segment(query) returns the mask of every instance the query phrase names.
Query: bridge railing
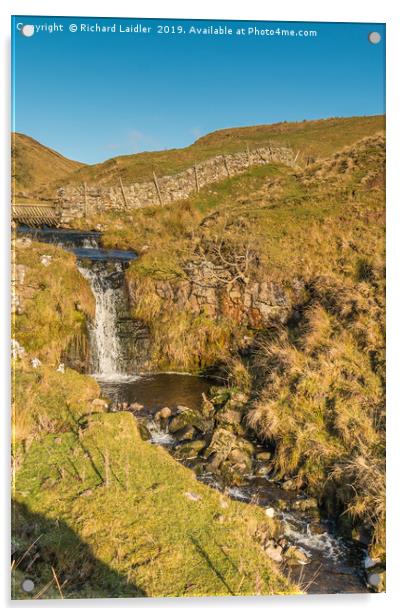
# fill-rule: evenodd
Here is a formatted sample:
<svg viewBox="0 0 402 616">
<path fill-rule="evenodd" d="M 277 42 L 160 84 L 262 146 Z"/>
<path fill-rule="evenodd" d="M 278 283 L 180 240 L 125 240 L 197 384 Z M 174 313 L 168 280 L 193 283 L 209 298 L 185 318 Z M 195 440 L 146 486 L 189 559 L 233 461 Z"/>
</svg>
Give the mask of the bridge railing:
<svg viewBox="0 0 402 616">
<path fill-rule="evenodd" d="M 45 224 L 51 226 L 57 225 L 61 219 L 61 215 L 60 208 L 54 204 L 31 204 L 12 204 L 12 218 L 15 222 L 32 226 L 40 226 Z"/>
</svg>

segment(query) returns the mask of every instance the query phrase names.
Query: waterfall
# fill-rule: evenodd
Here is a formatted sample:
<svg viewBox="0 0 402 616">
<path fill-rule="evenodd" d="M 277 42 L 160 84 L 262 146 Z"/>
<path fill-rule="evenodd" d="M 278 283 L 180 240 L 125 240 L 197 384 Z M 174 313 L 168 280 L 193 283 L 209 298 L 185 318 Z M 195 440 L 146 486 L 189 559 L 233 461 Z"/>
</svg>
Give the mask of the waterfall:
<svg viewBox="0 0 402 616">
<path fill-rule="evenodd" d="M 137 254 L 131 250 L 122 250 L 115 248 L 103 248 L 101 240 L 101 233 L 97 231 L 85 231 L 70 229 L 37 229 L 26 227 L 18 229 L 20 233 L 38 241 L 56 245 L 75 254 L 78 268 L 82 276 L 89 282 L 96 302 L 95 315 L 93 322 L 88 323 L 89 345 L 89 372 L 100 381 L 118 382 L 136 380 L 140 371 L 147 367 L 150 354 L 150 339 L 148 327 L 141 321 L 132 317 L 130 301 L 125 279 L 125 271 L 131 262 L 137 258 Z M 88 357 L 77 362 L 88 369 Z"/>
<path fill-rule="evenodd" d="M 123 271 L 122 264 L 118 262 L 109 264 L 92 262 L 89 266 L 81 262 L 78 269 L 90 284 L 94 295 L 96 304 L 94 321 L 89 330 L 91 354 L 91 365 L 94 376 L 100 380 L 109 381 L 118 381 L 128 377 L 124 372 L 121 343 L 118 333 L 118 318 L 117 307 L 122 295 L 121 283 Z"/>
</svg>

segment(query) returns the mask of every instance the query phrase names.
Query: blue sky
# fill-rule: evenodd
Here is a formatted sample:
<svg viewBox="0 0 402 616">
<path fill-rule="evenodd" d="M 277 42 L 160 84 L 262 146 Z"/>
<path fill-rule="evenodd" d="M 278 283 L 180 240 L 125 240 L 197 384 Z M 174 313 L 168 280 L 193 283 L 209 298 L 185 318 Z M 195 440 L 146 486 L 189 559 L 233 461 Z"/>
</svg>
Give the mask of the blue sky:
<svg viewBox="0 0 402 616">
<path fill-rule="evenodd" d="M 25 133 L 72 159 L 92 164 L 121 154 L 186 146 L 202 135 L 220 128 L 339 116 L 384 114 L 385 26 L 377 24 L 350 24 L 173 20 L 37 17 L 18 16 L 13 21 L 13 130 Z M 201 27 L 225 25 L 233 29 L 254 27 L 272 29 L 317 30 L 317 37 L 233 35 L 200 35 L 188 33 L 191 25 Z M 55 22 L 64 26 L 62 32 L 37 31 L 32 37 L 24 37 L 17 29 L 17 24 L 51 25 Z M 82 24 L 116 25 L 117 33 L 69 32 L 70 24 Z M 119 33 L 119 26 L 139 24 L 153 28 L 149 34 Z M 187 34 L 157 34 L 157 25 L 183 27 Z M 382 40 L 378 45 L 369 44 L 368 35 L 371 31 L 381 32 Z"/>
</svg>

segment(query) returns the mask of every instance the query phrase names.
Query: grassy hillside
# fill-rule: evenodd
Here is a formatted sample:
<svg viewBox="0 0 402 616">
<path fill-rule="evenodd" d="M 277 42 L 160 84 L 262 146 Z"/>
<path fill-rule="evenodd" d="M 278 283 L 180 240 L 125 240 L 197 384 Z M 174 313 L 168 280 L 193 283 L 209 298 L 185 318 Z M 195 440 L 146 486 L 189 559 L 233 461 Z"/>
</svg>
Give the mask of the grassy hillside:
<svg viewBox="0 0 402 616">
<path fill-rule="evenodd" d="M 83 167 L 83 164 L 66 158 L 57 152 L 43 145 L 29 136 L 18 133 L 12 133 L 12 150 L 11 154 L 12 170 L 12 189 L 14 197 L 19 202 L 36 197 L 38 193 L 46 187 L 53 183 L 61 182 L 67 175 Z"/>
<path fill-rule="evenodd" d="M 43 197 L 53 196 L 60 185 L 65 184 L 77 185 L 86 182 L 90 184 L 117 185 L 120 179 L 126 184 L 151 180 L 154 170 L 159 176 L 177 173 L 197 163 L 217 155 L 245 150 L 247 146 L 253 149 L 270 143 L 292 147 L 299 155 L 300 161 L 330 155 L 341 148 L 384 128 L 384 116 L 369 116 L 365 117 L 339 118 L 300 122 L 291 122 L 220 130 L 209 134 L 199 139 L 193 144 L 185 148 L 118 156 L 101 163 L 93 165 L 79 165 L 60 156 L 65 166 L 60 166 L 60 160 L 46 159 L 42 156 L 36 168 L 33 163 L 38 155 L 36 151 L 38 146 L 46 152 L 52 152 L 25 136 L 17 135 L 19 148 L 16 148 L 17 155 L 14 166 L 17 188 L 28 189 L 30 177 L 35 178 L 35 183 Z M 76 166 L 64 173 L 66 163 Z M 26 140 L 25 149 L 19 144 L 20 140 Z M 20 149 L 25 155 L 19 154 Z"/>
<path fill-rule="evenodd" d="M 373 530 L 373 554 L 383 555 L 385 546 L 384 483 L 385 278 L 384 135 L 379 132 L 297 171 L 276 165 L 250 169 L 246 174 L 207 188 L 184 202 L 165 208 L 154 208 L 118 215 L 111 213 L 98 219 L 104 225 L 107 244 L 131 247 L 144 254 L 129 267 L 128 278 L 136 285 L 139 299 L 134 313 L 148 323 L 154 336 L 154 362 L 165 367 L 194 370 L 217 362 L 234 365 L 249 393 L 248 421 L 275 449 L 274 463 L 278 477 L 293 476 L 298 486 L 305 485 L 331 510 L 346 511 L 355 524 L 363 524 Z M 293 308 L 294 317 L 281 326 L 277 323 L 265 331 L 247 331 L 234 320 L 194 313 L 191 302 L 179 309 L 168 293 L 165 299 L 157 291 L 161 283 L 168 281 L 173 289 L 192 278 L 187 265 L 216 260 L 217 246 L 224 250 L 228 262 L 251 246 L 253 256 L 246 275 L 251 281 L 269 281 L 280 285 Z M 241 358 L 243 334 L 255 339 L 252 360 Z M 304 289 L 302 295 L 294 295 L 294 286 Z"/>
<path fill-rule="evenodd" d="M 149 152 L 117 157 L 96 165 L 92 165 L 78 170 L 69 176 L 68 183 L 75 184 L 85 182 L 96 184 L 117 184 L 120 176 L 124 183 L 151 180 L 153 170 L 159 175 L 170 175 L 186 169 L 196 163 L 223 153 L 230 153 L 246 149 L 247 145 L 252 149 L 271 143 L 289 146 L 300 152 L 301 157 L 312 156 L 316 157 L 328 155 L 341 148 L 384 127 L 384 116 L 373 116 L 371 117 L 341 118 L 293 123 L 283 123 L 222 130 L 206 135 L 187 148 L 155 152 Z"/>
</svg>

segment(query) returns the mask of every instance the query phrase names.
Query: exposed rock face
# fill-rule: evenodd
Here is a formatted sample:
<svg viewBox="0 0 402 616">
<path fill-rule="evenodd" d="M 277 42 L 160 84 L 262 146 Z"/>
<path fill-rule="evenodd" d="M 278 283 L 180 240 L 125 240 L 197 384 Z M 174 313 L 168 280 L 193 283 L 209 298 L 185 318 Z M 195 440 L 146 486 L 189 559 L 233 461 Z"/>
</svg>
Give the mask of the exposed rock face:
<svg viewBox="0 0 402 616">
<path fill-rule="evenodd" d="M 299 285 L 295 284 L 294 291 L 287 292 L 278 284 L 269 281 L 261 282 L 251 281 L 246 285 L 237 282 L 230 286 L 223 286 L 210 275 L 210 269 L 193 264 L 189 269 L 189 279 L 171 282 L 159 280 L 154 280 L 154 291 L 163 303 L 163 310 L 169 312 L 169 306 L 179 311 L 189 311 L 195 315 L 204 314 L 215 319 L 221 317 L 227 318 L 235 322 L 255 328 L 263 328 L 278 322 L 283 323 L 290 317 L 295 298 L 300 292 Z M 132 306 L 135 306 L 141 294 L 141 281 L 131 277 L 128 283 Z"/>
<path fill-rule="evenodd" d="M 173 176 L 165 176 L 150 182 L 137 183 L 107 187 L 102 185 L 90 186 L 63 186 L 58 191 L 58 204 L 61 209 L 62 224 L 68 224 L 74 219 L 84 216 L 85 213 L 98 212 L 105 209 L 116 209 L 139 208 L 157 205 L 166 205 L 172 202 L 186 198 L 204 186 L 244 172 L 252 165 L 263 165 L 272 162 L 282 163 L 294 167 L 295 155 L 291 148 L 271 146 L 257 149 L 249 152 L 245 151 L 226 155 L 222 155 L 209 159 Z"/>
</svg>

